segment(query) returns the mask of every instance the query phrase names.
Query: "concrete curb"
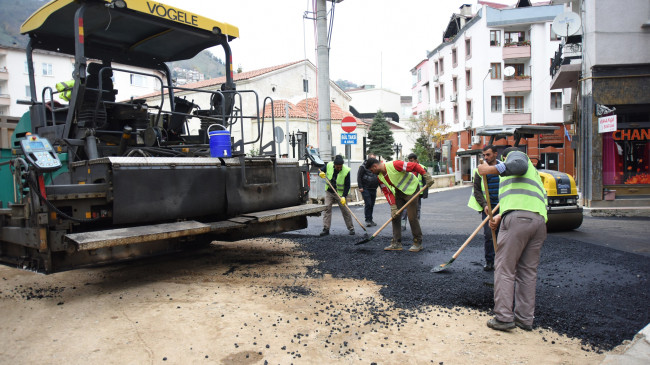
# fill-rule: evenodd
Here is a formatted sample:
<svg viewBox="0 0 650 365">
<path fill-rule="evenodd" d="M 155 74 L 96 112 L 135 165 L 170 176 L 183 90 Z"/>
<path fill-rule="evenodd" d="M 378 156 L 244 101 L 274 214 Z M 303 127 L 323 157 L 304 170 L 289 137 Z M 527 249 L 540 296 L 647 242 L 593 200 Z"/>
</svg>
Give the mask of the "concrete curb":
<svg viewBox="0 0 650 365">
<path fill-rule="evenodd" d="M 650 207 L 623 207 L 601 208 L 595 208 L 583 207 L 583 213 L 585 216 L 598 217 L 650 217 Z"/>
<path fill-rule="evenodd" d="M 623 350 L 622 354 L 612 355 L 614 354 L 607 355 L 600 365 L 617 365 L 621 364 L 630 365 L 645 365 L 650 363 L 650 323 L 647 326 L 637 333 L 632 341 L 627 344 L 621 345 L 626 347 Z"/>
</svg>

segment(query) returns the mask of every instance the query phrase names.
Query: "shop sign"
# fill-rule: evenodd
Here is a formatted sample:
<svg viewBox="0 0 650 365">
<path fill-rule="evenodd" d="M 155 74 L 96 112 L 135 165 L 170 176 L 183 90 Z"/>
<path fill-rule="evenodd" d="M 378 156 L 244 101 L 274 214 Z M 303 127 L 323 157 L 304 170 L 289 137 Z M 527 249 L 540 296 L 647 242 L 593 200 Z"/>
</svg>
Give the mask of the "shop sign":
<svg viewBox="0 0 650 365">
<path fill-rule="evenodd" d="M 617 141 L 625 140 L 628 141 L 635 141 L 633 140 L 639 141 L 650 140 L 650 129 L 624 129 L 622 130 L 617 130 L 612 134 L 612 138 Z"/>
<path fill-rule="evenodd" d="M 598 118 L 598 132 L 600 133 L 615 132 L 617 129 L 617 119 L 616 115 L 609 115 L 611 116 L 602 117 Z"/>
</svg>

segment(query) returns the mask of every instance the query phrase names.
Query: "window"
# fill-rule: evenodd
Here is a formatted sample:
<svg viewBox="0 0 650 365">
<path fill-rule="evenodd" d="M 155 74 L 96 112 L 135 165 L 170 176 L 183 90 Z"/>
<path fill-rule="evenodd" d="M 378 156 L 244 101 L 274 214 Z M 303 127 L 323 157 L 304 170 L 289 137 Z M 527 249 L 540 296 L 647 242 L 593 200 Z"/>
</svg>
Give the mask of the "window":
<svg viewBox="0 0 650 365">
<path fill-rule="evenodd" d="M 551 92 L 551 106 L 550 104 L 551 109 L 562 109 L 562 92 Z"/>
<path fill-rule="evenodd" d="M 499 63 L 491 63 L 491 79 L 501 79 L 501 64 Z"/>
<path fill-rule="evenodd" d="M 439 61 L 440 73 L 441 75 L 444 74 L 444 57 L 442 57 Z"/>
<path fill-rule="evenodd" d="M 143 75 L 135 74 L 130 74 L 130 84 L 134 86 L 146 86 L 146 80 L 144 76 Z"/>
<path fill-rule="evenodd" d="M 465 39 L 465 54 L 466 58 L 470 58 L 471 56 L 471 39 L 467 38 L 469 39 Z"/>
<path fill-rule="evenodd" d="M 421 77 L 421 69 L 418 69 L 417 72 L 417 81 L 420 82 L 422 78 Z"/>
<path fill-rule="evenodd" d="M 439 65 L 438 61 L 435 61 L 434 63 L 435 75 L 438 76 L 439 74 Z"/>
<path fill-rule="evenodd" d="M 419 90 L 418 93 L 418 101 L 419 103 L 422 102 L 422 90 Z"/>
<path fill-rule="evenodd" d="M 454 123 L 458 123 L 459 122 L 458 113 L 458 106 L 456 105 L 454 105 L 453 109 L 453 113 Z"/>
<path fill-rule="evenodd" d="M 473 114 L 472 107 L 472 102 L 471 100 L 467 100 L 466 102 L 467 118 L 468 119 L 472 119 Z"/>
<path fill-rule="evenodd" d="M 490 46 L 500 46 L 501 41 L 501 31 L 499 30 L 490 30 Z"/>
<path fill-rule="evenodd" d="M 52 64 L 44 63 L 42 63 L 42 75 L 45 76 L 53 76 Z"/>
<path fill-rule="evenodd" d="M 502 97 L 500 96 L 491 96 L 491 112 L 501 112 L 502 110 Z"/>
<path fill-rule="evenodd" d="M 539 159 L 540 167 L 541 169 L 545 169 L 550 170 L 559 171 L 559 164 L 558 162 L 559 160 L 557 151 L 553 153 L 542 153 L 540 156 L 540 161 Z"/>
<path fill-rule="evenodd" d="M 452 49 L 452 67 L 453 67 L 457 66 L 457 49 Z"/>
<path fill-rule="evenodd" d="M 435 87 L 435 102 L 438 103 L 440 98 L 439 97 L 439 88 L 437 87 Z"/>
<path fill-rule="evenodd" d="M 504 33 L 505 39 L 505 44 L 517 43 L 525 41 L 525 32 L 521 31 L 515 32 L 517 31 L 513 32 L 506 32 Z"/>
<path fill-rule="evenodd" d="M 453 93 L 457 93 L 457 78 L 455 75 L 452 79 L 452 91 Z"/>
<path fill-rule="evenodd" d="M 445 100 L 444 84 L 441 84 L 440 87 L 440 100 L 441 102 Z"/>
<path fill-rule="evenodd" d="M 471 69 L 469 69 L 465 71 L 466 83 L 467 90 L 472 88 L 471 75 Z"/>
<path fill-rule="evenodd" d="M 25 85 L 25 96 L 29 98 L 31 98 L 31 92 L 30 87 L 29 85 Z"/>
<path fill-rule="evenodd" d="M 524 111 L 524 97 L 522 96 L 512 96 L 510 97 L 505 97 L 505 102 L 506 112 L 509 113 L 523 113 Z"/>
<path fill-rule="evenodd" d="M 513 79 L 518 76 L 524 76 L 524 64 L 505 64 L 505 67 L 513 67 L 515 70 L 515 74 L 514 72 L 513 76 L 506 76 L 505 79 Z"/>
<path fill-rule="evenodd" d="M 559 36 L 553 31 L 552 26 L 552 25 L 549 26 L 550 32 L 550 40 L 553 41 L 557 41 L 561 40 L 561 37 Z"/>
<path fill-rule="evenodd" d="M 648 161 L 650 157 L 650 122 L 650 112 L 642 106 L 632 106 L 616 105 L 617 125 L 617 130 L 613 132 L 602 133 L 602 176 L 603 184 L 608 185 L 624 184 L 630 188 L 639 187 L 650 184 L 650 171 Z"/>
<path fill-rule="evenodd" d="M 442 110 L 438 113 L 440 113 L 440 119 L 441 123 L 445 123 L 445 114 L 444 110 Z"/>
</svg>

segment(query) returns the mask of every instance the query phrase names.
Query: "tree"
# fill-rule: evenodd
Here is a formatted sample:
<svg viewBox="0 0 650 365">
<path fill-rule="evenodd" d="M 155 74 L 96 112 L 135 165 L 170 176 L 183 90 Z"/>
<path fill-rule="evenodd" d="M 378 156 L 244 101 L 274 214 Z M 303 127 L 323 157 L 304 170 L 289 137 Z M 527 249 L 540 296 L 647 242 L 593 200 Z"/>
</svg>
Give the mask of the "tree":
<svg viewBox="0 0 650 365">
<path fill-rule="evenodd" d="M 386 120 L 381 110 L 378 110 L 375 116 L 368 132 L 368 138 L 371 140 L 368 148 L 368 152 L 383 157 L 388 161 L 392 160 L 393 148 L 394 140 L 392 131 L 390 130 L 390 126 Z"/>
<path fill-rule="evenodd" d="M 449 126 L 440 121 L 439 115 L 430 111 L 426 111 L 415 118 L 411 119 L 411 125 L 413 130 L 417 137 L 415 149 L 419 157 L 421 156 L 418 150 L 427 154 L 418 159 L 433 162 L 435 159 L 435 148 L 441 146 L 443 142 L 447 139 Z"/>
<path fill-rule="evenodd" d="M 414 146 L 413 151 L 418 157 L 421 164 L 427 165 L 435 160 L 435 149 L 432 143 L 428 140 L 426 136 L 421 135 L 417 139 Z"/>
</svg>

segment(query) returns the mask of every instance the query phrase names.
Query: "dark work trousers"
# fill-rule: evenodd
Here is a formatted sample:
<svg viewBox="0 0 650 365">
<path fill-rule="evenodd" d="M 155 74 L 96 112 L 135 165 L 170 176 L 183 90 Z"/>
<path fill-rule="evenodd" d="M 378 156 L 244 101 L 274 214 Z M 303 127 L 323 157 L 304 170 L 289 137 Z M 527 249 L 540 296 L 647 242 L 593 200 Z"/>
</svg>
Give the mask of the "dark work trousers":
<svg viewBox="0 0 650 365">
<path fill-rule="evenodd" d="M 362 194 L 364 202 L 364 206 L 365 222 L 369 222 L 373 221 L 373 212 L 376 199 L 377 192 L 377 188 L 372 189 L 364 188 Z"/>
<path fill-rule="evenodd" d="M 494 248 L 492 236 L 491 229 L 488 222 L 483 226 L 484 234 L 484 247 L 486 264 L 494 264 L 495 253 Z M 481 211 L 482 221 L 486 219 L 487 215 L 484 211 L 482 213 Z M 498 227 L 495 231 L 496 236 L 498 241 L 499 227 Z"/>
</svg>

